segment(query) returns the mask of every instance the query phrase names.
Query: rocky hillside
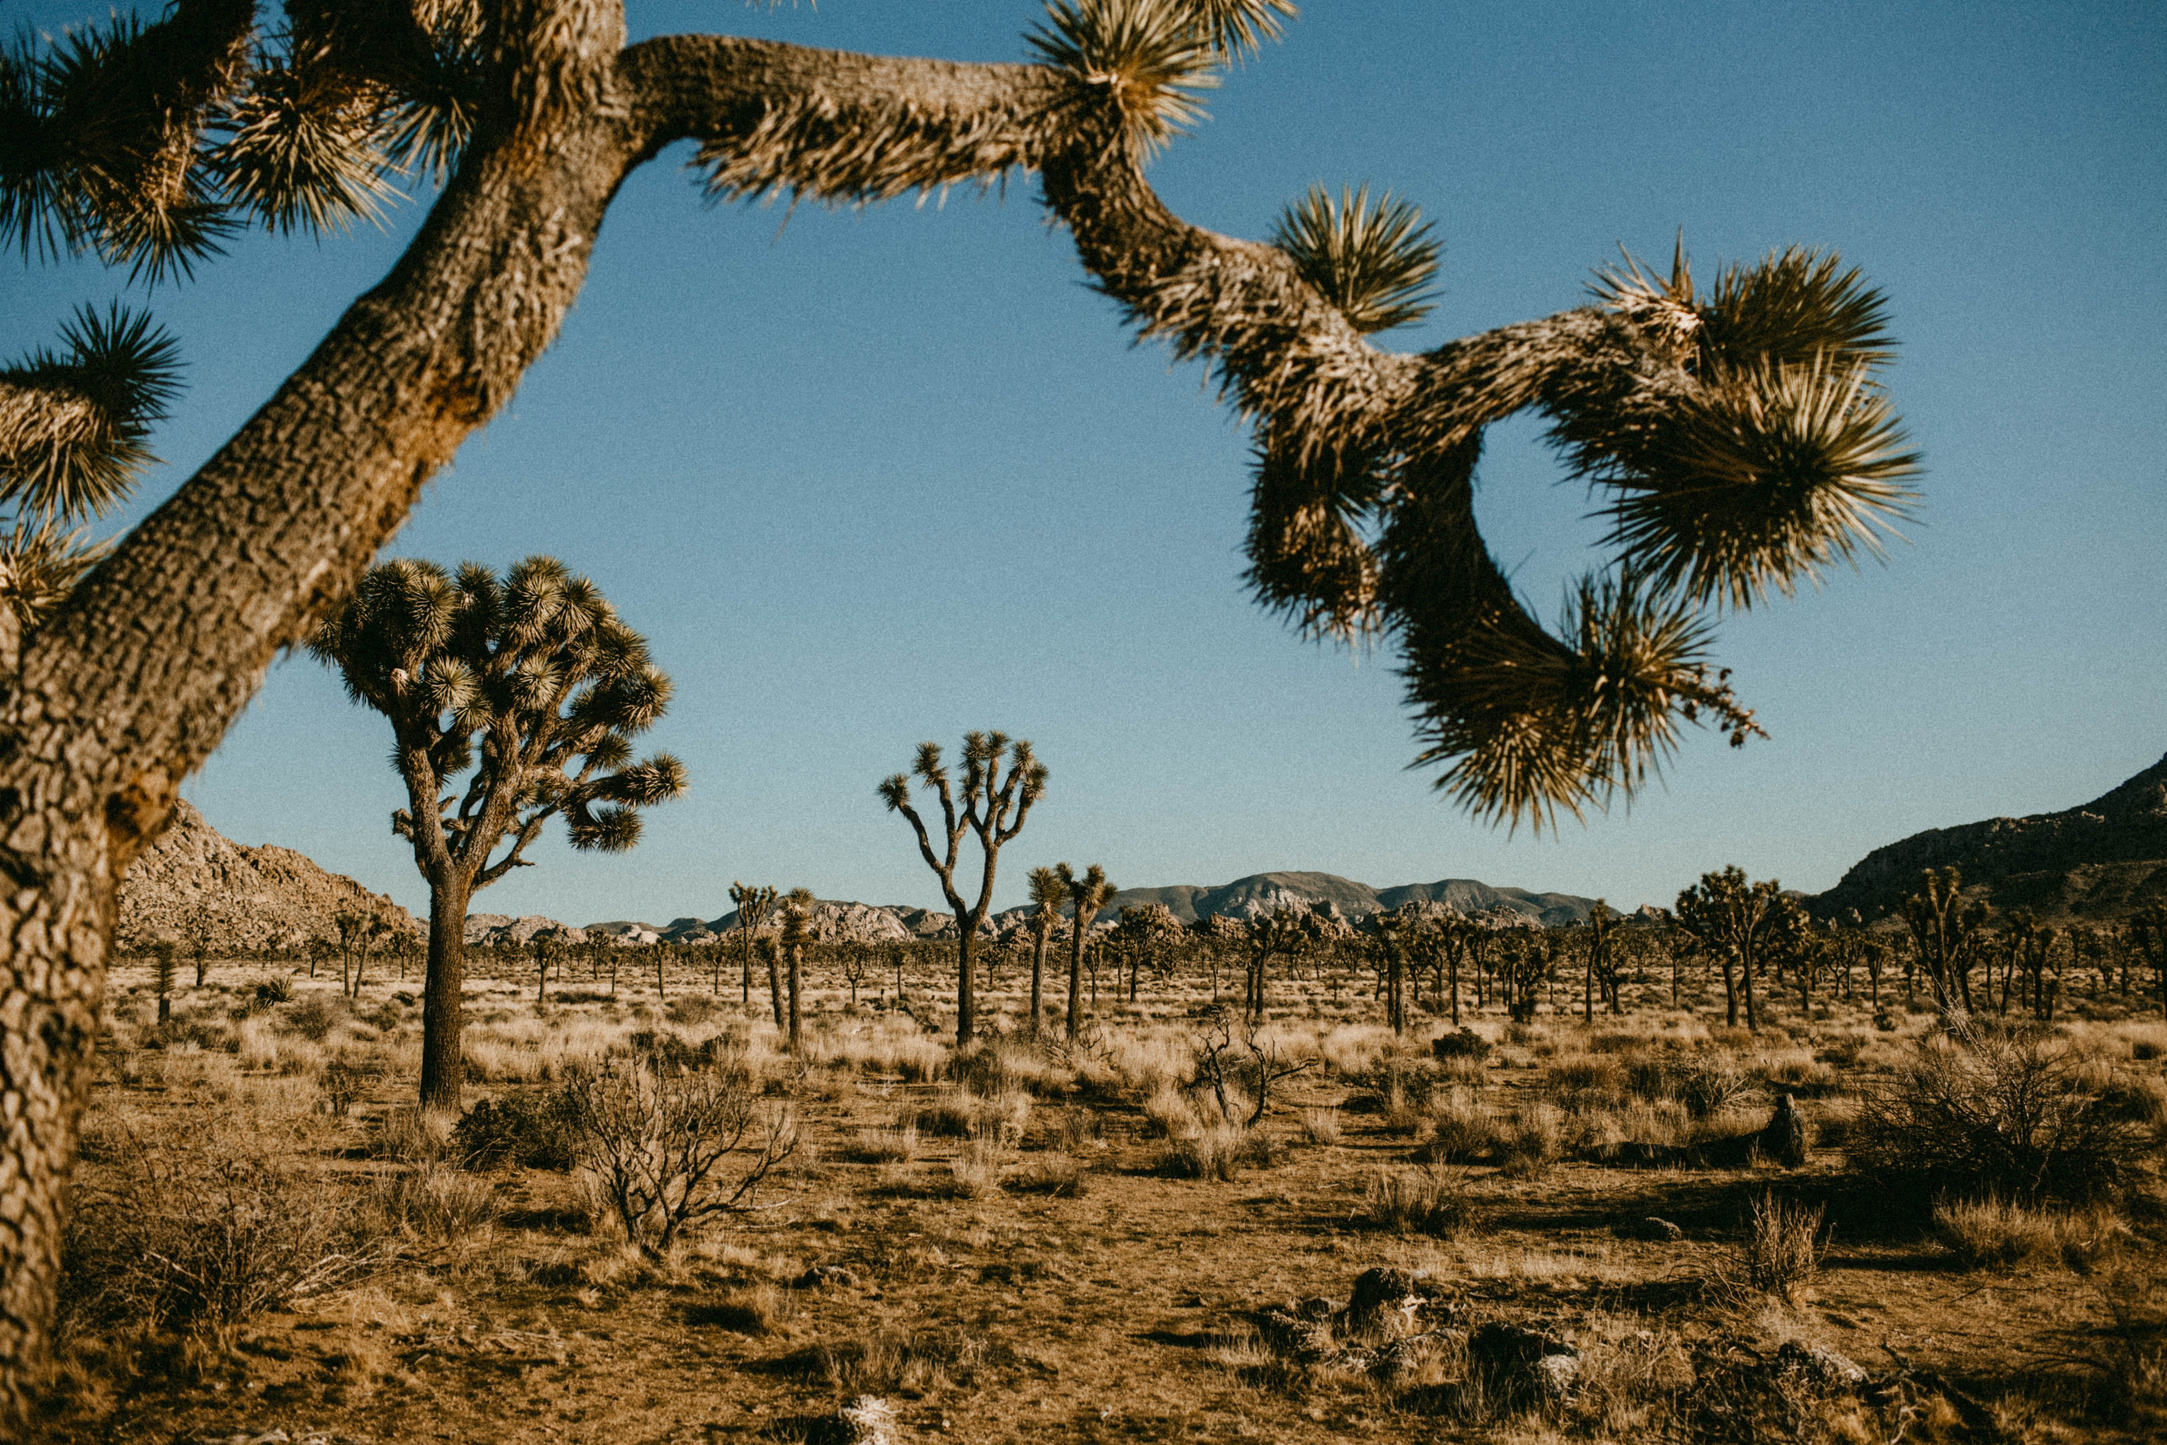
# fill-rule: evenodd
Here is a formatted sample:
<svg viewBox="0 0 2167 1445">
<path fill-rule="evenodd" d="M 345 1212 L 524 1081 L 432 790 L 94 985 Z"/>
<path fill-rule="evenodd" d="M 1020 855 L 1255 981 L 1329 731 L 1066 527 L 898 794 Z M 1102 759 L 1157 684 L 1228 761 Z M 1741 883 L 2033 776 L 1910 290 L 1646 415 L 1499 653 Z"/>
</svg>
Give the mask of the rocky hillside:
<svg viewBox="0 0 2167 1445">
<path fill-rule="evenodd" d="M 1979 892 L 2001 909 L 2026 908 L 2046 918 L 2113 919 L 2167 899 L 2167 757 L 2095 800 L 2065 811 L 2018 818 L 1999 818 L 1920 833 L 1870 852 L 1829 891 L 1810 901 L 1817 916 L 1839 916 L 1854 908 L 1869 921 L 1899 912 L 1903 897 L 1917 890 L 1924 869 L 1956 866 L 1961 872 L 1967 894 Z"/>
<path fill-rule="evenodd" d="M 120 888 L 118 934 L 122 948 L 141 947 L 164 936 L 183 941 L 195 918 L 207 918 L 219 948 L 245 953 L 334 934 L 334 915 L 347 909 L 377 910 L 419 931 L 420 925 L 388 897 L 371 893 L 352 879 L 327 872 L 299 852 L 276 846 L 250 847 L 234 843 L 213 829 L 190 803 L 180 801 L 171 825 L 134 863 Z"/>
</svg>

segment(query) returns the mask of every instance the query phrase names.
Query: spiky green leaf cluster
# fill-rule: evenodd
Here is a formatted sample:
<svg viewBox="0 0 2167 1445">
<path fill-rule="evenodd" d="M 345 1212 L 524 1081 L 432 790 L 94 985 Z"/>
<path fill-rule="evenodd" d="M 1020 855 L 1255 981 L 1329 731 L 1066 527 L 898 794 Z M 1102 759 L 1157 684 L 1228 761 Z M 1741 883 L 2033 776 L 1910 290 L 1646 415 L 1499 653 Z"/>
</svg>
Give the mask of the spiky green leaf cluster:
<svg viewBox="0 0 2167 1445">
<path fill-rule="evenodd" d="M 75 522 L 101 515 L 128 496 L 142 468 L 154 460 L 147 446 L 151 426 L 163 418 L 178 389 L 177 343 L 145 315 L 114 305 L 102 313 L 84 306 L 62 330 L 63 350 L 40 349 L 0 376 L 0 503 L 35 521 Z"/>
<path fill-rule="evenodd" d="M 187 273 L 242 222 L 316 234 L 377 218 L 412 174 L 440 183 L 468 137 L 489 74 L 479 10 L 470 0 L 416 7 L 358 6 L 299 0 L 287 6 L 288 27 L 265 38 L 256 34 L 254 0 L 178 0 L 165 17 L 148 26 L 130 15 L 69 31 L 47 44 L 23 38 L 0 54 L 0 232 L 28 254 L 91 253 L 153 281 Z"/>
<path fill-rule="evenodd" d="M 1337 201 L 1320 182 L 1284 211 L 1274 230 L 1273 242 L 1293 258 L 1297 272 L 1362 335 L 1416 322 L 1430 313 L 1433 281 L 1441 248 L 1417 206 L 1386 191 L 1372 203 L 1367 182 L 1355 191 L 1343 187 Z"/>
<path fill-rule="evenodd" d="M 458 774 L 475 769 L 462 795 L 441 794 L 439 822 L 454 849 L 471 845 L 483 859 L 508 828 L 516 842 L 501 866 L 517 866 L 518 851 L 550 816 L 563 815 L 575 848 L 619 852 L 637 844 L 642 810 L 682 795 L 686 780 L 682 764 L 668 753 L 633 762 L 630 741 L 663 716 L 672 683 L 651 661 L 645 642 L 623 622 L 592 582 L 547 557 L 531 557 L 500 578 L 483 564 L 465 563 L 454 576 L 426 560 L 400 559 L 374 568 L 309 643 L 313 655 L 339 670 L 352 698 L 390 716 L 397 735 L 394 763 L 446 790 Z M 403 811 L 393 822 L 400 835 L 413 837 L 418 821 Z"/>
<path fill-rule="evenodd" d="M 1200 94 L 1219 85 L 1219 69 L 1282 35 L 1284 21 L 1298 14 L 1290 0 L 1048 0 L 1045 20 L 1025 37 L 1038 60 L 1106 93 L 1118 110 L 1132 154 L 1145 158 L 1204 117 Z"/>
</svg>

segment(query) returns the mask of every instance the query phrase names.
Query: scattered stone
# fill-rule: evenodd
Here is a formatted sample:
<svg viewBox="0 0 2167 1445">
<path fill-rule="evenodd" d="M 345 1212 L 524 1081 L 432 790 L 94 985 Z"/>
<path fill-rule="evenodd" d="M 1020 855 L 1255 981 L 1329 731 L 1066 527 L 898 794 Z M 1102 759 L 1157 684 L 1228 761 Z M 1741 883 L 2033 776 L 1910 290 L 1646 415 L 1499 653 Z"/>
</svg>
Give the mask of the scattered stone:
<svg viewBox="0 0 2167 1445">
<path fill-rule="evenodd" d="M 1296 1305 L 1286 1309 L 1267 1309 L 1254 1316 L 1255 1323 L 1266 1344 L 1276 1353 L 1304 1363 L 1314 1363 L 1338 1354 L 1340 1347 L 1334 1328 L 1334 1316 L 1307 1317 L 1295 1312 L 1302 1306 Z"/>
<path fill-rule="evenodd" d="M 1805 1117 L 1792 1095 L 1784 1094 L 1778 1104 L 1770 1121 L 1757 1135 L 1757 1152 L 1765 1160 L 1779 1164 L 1786 1168 L 1799 1168 L 1806 1162 L 1808 1133 Z"/>
<path fill-rule="evenodd" d="M 1469 1336 L 1467 1350 L 1470 1367 L 1486 1373 L 1505 1395 L 1532 1393 L 1552 1400 L 1563 1400 L 1575 1386 L 1580 1365 L 1578 1350 L 1568 1343 L 1539 1331 L 1493 1320 L 1476 1327 Z"/>
<path fill-rule="evenodd" d="M 1860 1391 L 1868 1385 L 1870 1377 L 1864 1368 L 1840 1353 L 1823 1347 L 1788 1340 L 1776 1351 L 1774 1361 L 1777 1372 L 1792 1375 L 1823 1390 Z"/>
<path fill-rule="evenodd" d="M 801 1290 L 829 1287 L 838 1288 L 856 1288 L 860 1282 L 858 1276 L 846 1267 L 831 1265 L 815 1265 L 791 1281 L 790 1288 Z"/>
<path fill-rule="evenodd" d="M 1424 1302 L 1420 1274 L 1404 1268 L 1376 1267 L 1364 1271 L 1355 1281 L 1346 1311 L 1346 1331 L 1356 1335 L 1409 1332 L 1414 1315 Z"/>
<path fill-rule="evenodd" d="M 1661 1243 L 1674 1243 L 1682 1240 L 1683 1232 L 1680 1226 L 1659 1217 L 1651 1216 L 1640 1222 L 1636 1230 L 1636 1236 L 1644 1240 Z"/>
<path fill-rule="evenodd" d="M 830 1415 L 815 1421 L 805 1435 L 806 1445 L 895 1445 L 897 1420 L 893 1408 L 881 1397 L 861 1396 L 846 1403 Z"/>
</svg>

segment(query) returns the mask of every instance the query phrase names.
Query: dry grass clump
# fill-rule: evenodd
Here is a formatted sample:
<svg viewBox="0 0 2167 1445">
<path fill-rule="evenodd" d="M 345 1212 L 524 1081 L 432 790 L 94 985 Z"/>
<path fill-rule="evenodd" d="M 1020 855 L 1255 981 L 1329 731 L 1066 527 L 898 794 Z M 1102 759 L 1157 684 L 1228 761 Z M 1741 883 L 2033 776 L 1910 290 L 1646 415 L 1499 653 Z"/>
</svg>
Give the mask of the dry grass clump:
<svg viewBox="0 0 2167 1445">
<path fill-rule="evenodd" d="M 950 1164 L 947 1192 L 954 1197 L 979 1199 L 992 1197 L 1000 1191 L 1009 1153 L 996 1137 L 981 1135 L 966 1139 Z"/>
<path fill-rule="evenodd" d="M 1200 1127 L 1186 1135 L 1169 1139 L 1160 1154 L 1156 1172 L 1170 1178 L 1232 1181 L 1244 1166 L 1269 1168 L 1273 1162 L 1268 1138 L 1260 1131 L 1254 1131 L 1237 1124 L 1221 1123 Z"/>
<path fill-rule="evenodd" d="M 1627 1087 L 1631 1093 L 1646 1100 L 1674 1100 L 1696 1119 L 1711 1117 L 1739 1101 L 1753 1086 L 1752 1080 L 1734 1058 L 1712 1050 L 1688 1055 L 1671 1054 L 1635 1060 L 1627 1068 Z"/>
<path fill-rule="evenodd" d="M 501 1214 L 490 1183 L 439 1161 L 427 1161 L 411 1169 L 377 1177 L 372 1183 L 367 1201 L 383 1234 L 404 1236 L 427 1244 L 450 1244 L 472 1240 L 486 1233 Z"/>
<path fill-rule="evenodd" d="M 853 1145 L 845 1153 L 853 1162 L 881 1164 L 907 1163 L 917 1158 L 919 1147 L 918 1126 L 913 1120 L 905 1120 L 892 1127 L 860 1129 Z"/>
<path fill-rule="evenodd" d="M 1304 1136 L 1310 1144 L 1327 1147 L 1337 1146 L 1343 1140 L 1343 1130 L 1337 1110 L 1313 1108 L 1303 1111 L 1300 1122 Z"/>
<path fill-rule="evenodd" d="M 981 1097 L 965 1089 L 954 1090 L 920 1108 L 913 1123 L 920 1133 L 943 1138 L 995 1137 L 1012 1146 L 1021 1140 L 1034 1102 L 1029 1094 L 1013 1092 L 990 1098 Z"/>
<path fill-rule="evenodd" d="M 1454 1239 L 1469 1228 L 1474 1214 L 1465 1190 L 1464 1179 L 1433 1167 L 1415 1169 L 1381 1169 L 1371 1179 L 1358 1218 L 1362 1224 L 1404 1235 L 1422 1235 L 1439 1239 Z"/>
<path fill-rule="evenodd" d="M 1567 1119 L 1560 1110 L 1546 1103 L 1537 1103 L 1518 1112 L 1508 1129 L 1503 1132 L 1497 1151 L 1500 1171 L 1515 1177 L 1533 1177 L 1546 1172 L 1564 1157 L 1572 1141 Z"/>
<path fill-rule="evenodd" d="M 785 1368 L 819 1380 L 838 1393 L 851 1396 L 931 1396 L 955 1387 L 970 1387 L 982 1370 L 1009 1362 L 1014 1356 L 1003 1347 L 990 1345 L 978 1336 L 948 1331 L 879 1331 L 793 1356 L 783 1362 Z"/>
<path fill-rule="evenodd" d="M 1750 1203 L 1738 1260 L 1745 1285 L 1796 1306 L 1801 1292 L 1818 1273 L 1825 1206 L 1788 1199 L 1766 1191 Z"/>
<path fill-rule="evenodd" d="M 1932 1235 L 1964 1269 L 2007 1270 L 2070 1265 L 2091 1272 L 2102 1258 L 2113 1252 L 2130 1232 L 2114 1212 L 2101 1206 L 2079 1211 L 2032 1208 L 1990 1195 L 1972 1200 L 1938 1200 L 1932 1212 Z"/>
<path fill-rule="evenodd" d="M 1488 1157 L 1500 1147 L 1505 1137 L 1506 1124 L 1496 1109 L 1470 1091 L 1455 1088 L 1433 1105 L 1433 1138 L 1427 1152 L 1430 1159 L 1442 1163 L 1471 1163 Z"/>
</svg>

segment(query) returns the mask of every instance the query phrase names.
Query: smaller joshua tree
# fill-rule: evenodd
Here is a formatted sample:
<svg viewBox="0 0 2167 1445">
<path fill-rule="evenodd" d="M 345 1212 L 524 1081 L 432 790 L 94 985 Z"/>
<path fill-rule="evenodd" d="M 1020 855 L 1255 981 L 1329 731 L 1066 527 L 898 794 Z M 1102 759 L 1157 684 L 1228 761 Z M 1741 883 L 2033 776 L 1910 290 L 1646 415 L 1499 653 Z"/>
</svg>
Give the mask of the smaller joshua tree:
<svg viewBox="0 0 2167 1445">
<path fill-rule="evenodd" d="M 1939 871 L 1923 870 L 1921 892 L 1904 899 L 1904 914 L 1914 942 L 1917 959 L 1935 993 L 1937 1007 L 1945 1013 L 1972 1011 L 1971 972 L 1984 941 L 1982 931 L 1991 916 L 1991 908 L 1984 900 L 1964 901 L 1961 874 L 1954 866 Z"/>
<path fill-rule="evenodd" d="M 162 938 L 154 942 L 151 949 L 154 962 L 156 995 L 158 1004 L 158 1023 L 169 1023 L 171 1015 L 171 995 L 175 981 L 178 944 L 171 938 Z"/>
<path fill-rule="evenodd" d="M 791 1048 L 795 1054 L 801 1043 L 802 952 L 810 937 L 810 914 L 815 900 L 810 890 L 800 887 L 791 890 L 782 903 L 780 918 L 780 946 L 787 960 L 788 1002 L 787 1030 Z"/>
<path fill-rule="evenodd" d="M 1045 961 L 1052 936 L 1060 921 L 1060 910 L 1068 895 L 1067 888 L 1056 869 L 1041 866 L 1032 870 L 1029 876 L 1030 896 L 1034 909 L 1031 919 L 1032 969 L 1031 975 L 1029 1036 L 1036 1039 L 1041 1030 L 1043 978 Z"/>
<path fill-rule="evenodd" d="M 1066 1032 L 1067 1039 L 1075 1040 L 1082 1031 L 1082 976 L 1084 952 L 1092 921 L 1116 891 L 1100 864 L 1091 864 L 1082 876 L 1075 874 L 1068 863 L 1062 862 L 1055 867 L 1056 878 L 1066 890 L 1073 907 Z"/>
<path fill-rule="evenodd" d="M 1049 774 L 1025 739 L 1012 742 L 1003 732 L 967 732 L 959 800 L 938 743 L 921 742 L 912 770 L 922 786 L 936 792 L 941 808 L 944 851 L 937 853 L 924 821 L 909 802 L 910 777 L 900 772 L 881 782 L 877 792 L 890 811 L 901 813 L 912 825 L 924 859 L 939 878 L 944 896 L 956 916 L 958 933 L 957 1042 L 966 1045 L 975 1033 L 974 952 L 993 890 L 999 849 L 1021 832 L 1031 807 L 1043 794 Z M 976 901 L 966 904 L 955 878 L 966 833 L 976 836 L 981 855 L 981 873 Z"/>
<path fill-rule="evenodd" d="M 409 801 L 391 817 L 394 832 L 407 840 L 432 894 L 420 1090 L 425 1107 L 457 1108 L 463 1076 L 460 1001 L 464 972 L 464 921 L 472 895 L 529 862 L 523 855 L 551 819 L 562 815 L 576 850 L 629 851 L 642 834 L 641 809 L 678 797 L 684 789 L 684 768 L 668 753 L 633 762 L 630 742 L 663 715 L 671 682 L 652 662 L 645 644 L 593 585 L 550 557 L 523 560 L 501 578 L 480 564 L 463 564 L 455 577 L 431 562 L 401 558 L 374 568 L 310 641 L 310 651 L 341 673 L 351 698 L 387 716 L 395 734 L 393 759 Z"/>
</svg>

